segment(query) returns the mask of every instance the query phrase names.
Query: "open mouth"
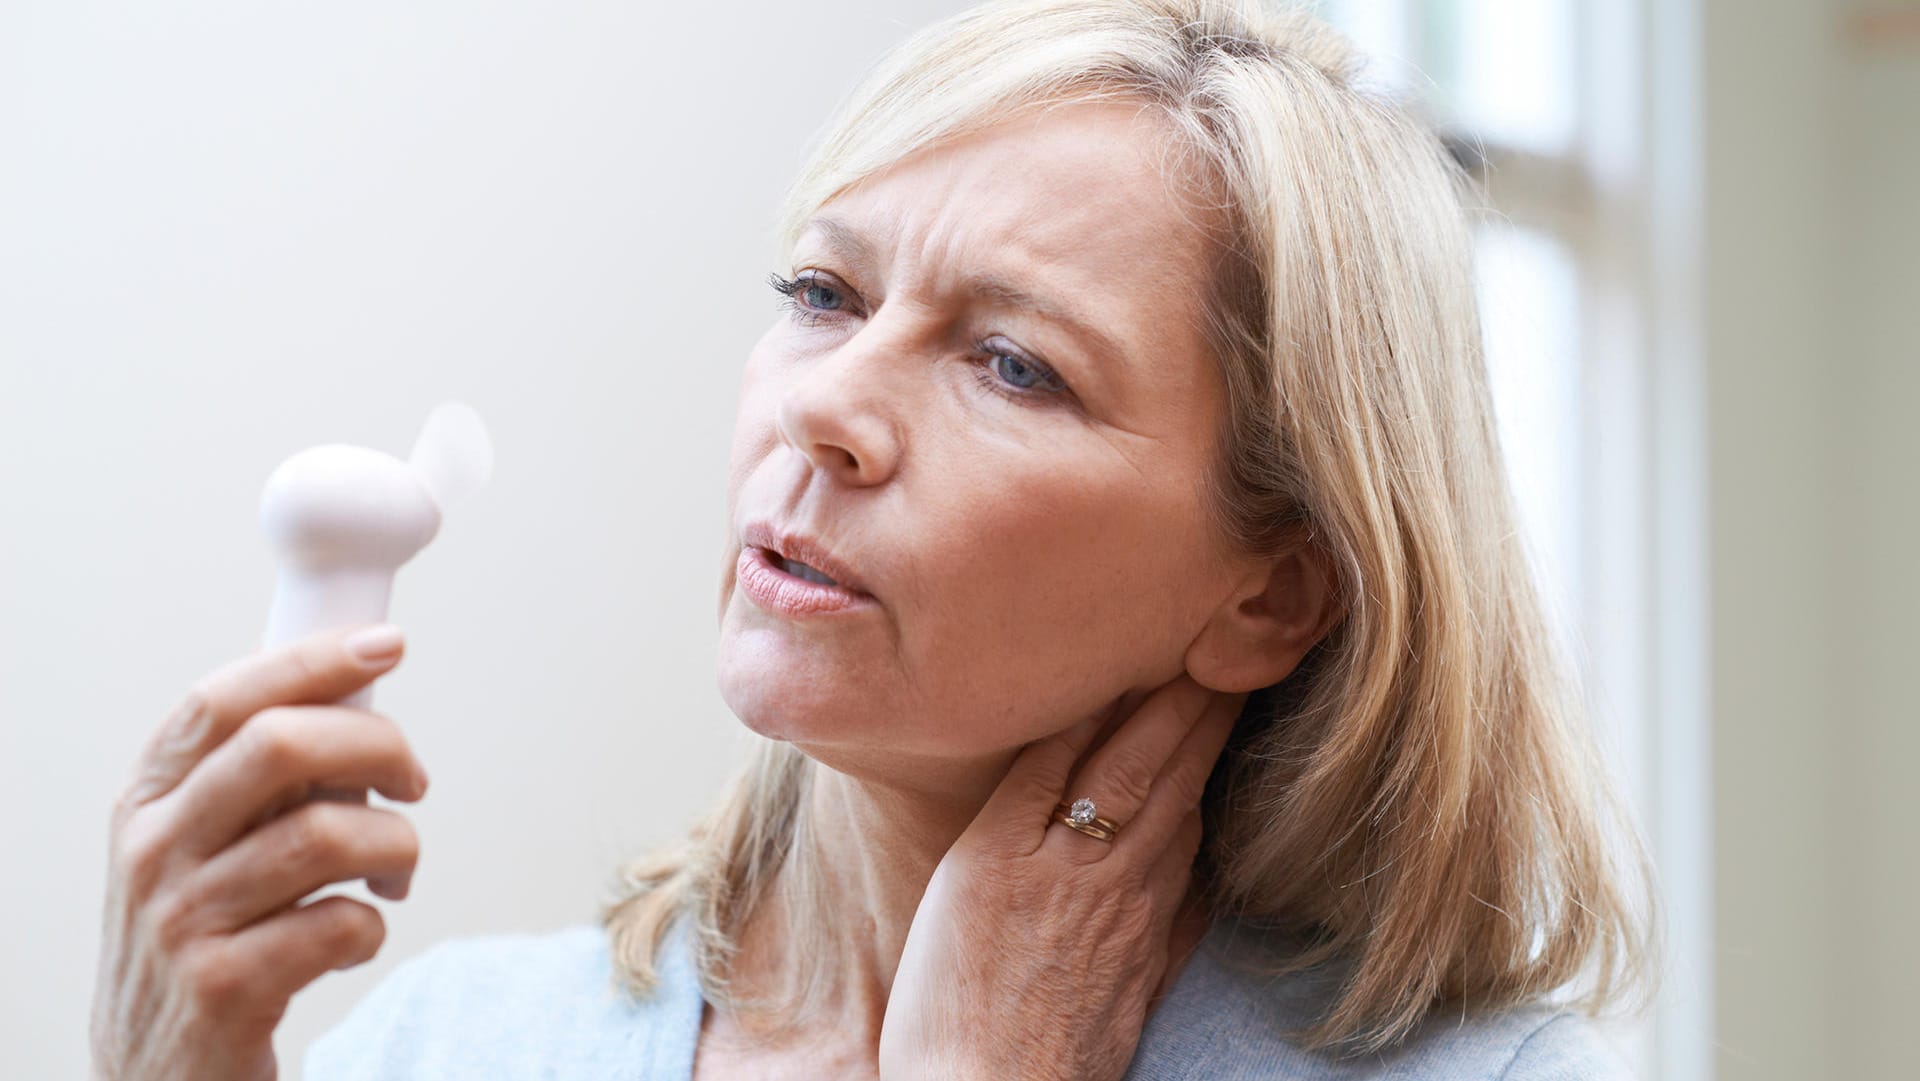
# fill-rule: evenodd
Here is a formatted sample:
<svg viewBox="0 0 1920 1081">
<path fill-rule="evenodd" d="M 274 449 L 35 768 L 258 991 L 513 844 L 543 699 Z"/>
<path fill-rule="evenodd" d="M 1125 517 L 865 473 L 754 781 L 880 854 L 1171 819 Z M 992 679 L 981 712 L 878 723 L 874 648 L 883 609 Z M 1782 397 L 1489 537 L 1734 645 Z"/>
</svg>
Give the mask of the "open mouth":
<svg viewBox="0 0 1920 1081">
<path fill-rule="evenodd" d="M 771 562 L 785 572 L 807 581 L 826 586 L 838 587 L 839 583 L 820 571 L 804 563 L 786 558 L 771 550 L 766 551 Z"/>
</svg>

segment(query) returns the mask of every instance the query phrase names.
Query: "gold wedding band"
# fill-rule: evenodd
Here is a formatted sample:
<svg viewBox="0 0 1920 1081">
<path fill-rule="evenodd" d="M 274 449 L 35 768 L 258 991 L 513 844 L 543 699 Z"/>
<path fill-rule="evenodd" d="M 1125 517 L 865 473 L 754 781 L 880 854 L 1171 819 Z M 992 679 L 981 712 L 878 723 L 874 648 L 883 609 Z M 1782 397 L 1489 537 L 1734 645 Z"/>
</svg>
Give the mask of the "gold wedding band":
<svg viewBox="0 0 1920 1081">
<path fill-rule="evenodd" d="M 1077 831 L 1110 844 L 1118 832 L 1118 825 L 1109 819 L 1097 815 L 1092 799 L 1083 798 L 1070 805 L 1064 802 L 1058 803 L 1054 811 L 1053 819 Z"/>
</svg>

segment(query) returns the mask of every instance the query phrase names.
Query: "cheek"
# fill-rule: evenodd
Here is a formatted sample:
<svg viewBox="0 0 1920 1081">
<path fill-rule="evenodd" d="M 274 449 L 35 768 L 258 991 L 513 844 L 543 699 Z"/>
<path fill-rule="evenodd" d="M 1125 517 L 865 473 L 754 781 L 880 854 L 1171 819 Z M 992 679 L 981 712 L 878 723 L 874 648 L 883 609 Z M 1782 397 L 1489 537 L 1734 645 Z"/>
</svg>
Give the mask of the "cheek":
<svg viewBox="0 0 1920 1081">
<path fill-rule="evenodd" d="M 1212 588 L 1202 568 L 1197 506 L 1175 493 L 1145 491 L 1137 474 L 1062 470 L 1024 476 L 1000 471 L 990 500 L 954 500 L 930 530 L 920 560 L 923 592 L 903 637 L 906 663 L 929 710 L 947 715 L 938 729 L 980 747 L 1012 747 L 1105 708 L 1124 691 L 1173 678 L 1200 623 L 1200 603 Z"/>
<path fill-rule="evenodd" d="M 775 441 L 777 410 L 777 380 L 768 377 L 776 368 L 774 345 L 779 331 L 777 327 L 768 332 L 753 349 L 742 370 L 730 449 L 727 496 L 730 521 L 741 487 L 757 463 L 766 457 Z"/>
</svg>

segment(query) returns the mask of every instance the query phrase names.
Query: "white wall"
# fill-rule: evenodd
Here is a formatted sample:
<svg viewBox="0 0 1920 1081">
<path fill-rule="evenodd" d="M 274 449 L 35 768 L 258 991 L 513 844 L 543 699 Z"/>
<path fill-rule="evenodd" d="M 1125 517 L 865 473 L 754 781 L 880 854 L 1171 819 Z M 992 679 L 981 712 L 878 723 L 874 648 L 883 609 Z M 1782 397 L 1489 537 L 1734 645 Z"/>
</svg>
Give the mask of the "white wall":
<svg viewBox="0 0 1920 1081">
<path fill-rule="evenodd" d="M 375 963 L 325 978 L 296 1000 L 279 1042 L 286 1064 L 394 963 L 449 935 L 554 927 L 587 919 L 622 857 L 683 828 L 725 775 L 738 742 L 712 679 L 726 459 L 739 367 L 773 314 L 771 214 L 806 141 L 865 64 L 951 3 L 734 4 L 679 9 L 632 3 L 99 3 L 51 0 L 0 5 L 0 741 L 0 829 L 8 870 L 0 901 L 0 1041 L 9 1078 L 83 1077 L 109 806 L 143 738 L 196 675 L 257 645 L 272 575 L 254 517 L 261 482 L 285 455 L 316 442 L 353 441 L 404 453 L 429 407 L 447 396 L 471 401 L 493 426 L 499 473 L 399 580 L 392 614 L 412 634 L 408 656 L 375 697 L 409 732 L 434 778 L 432 795 L 413 813 L 425 846 L 411 899 L 385 908 L 391 939 Z"/>
<path fill-rule="evenodd" d="M 1837 266 L 1842 295 L 1825 324 L 1835 333 L 1811 359 L 1824 371 L 1842 371 L 1833 507 L 1836 692 L 1830 710 L 1816 715 L 1840 722 L 1828 733 L 1839 768 L 1834 804 L 1833 982 L 1841 1076 L 1892 1079 L 1913 1071 L 1912 1027 L 1920 996 L 1920 792 L 1911 772 L 1920 760 L 1920 707 L 1914 691 L 1914 660 L 1920 649 L 1920 426 L 1915 420 L 1920 399 L 1920 35 L 1900 47 L 1857 50 L 1840 85 L 1837 126 L 1839 159 L 1832 204 L 1840 213 Z"/>
<path fill-rule="evenodd" d="M 1826 557 L 1831 469 L 1822 438 L 1835 425 L 1830 381 L 1810 362 L 1822 345 L 1821 311 L 1829 302 L 1813 276 L 1832 262 L 1823 177 L 1828 151 L 1822 136 L 1838 62 L 1831 5 L 1818 3 L 1764 5 L 1708 0 L 1706 10 L 1706 325 L 1710 447 L 1716 900 L 1717 1077 L 1728 1079 L 1839 1077 L 1825 1066 L 1831 1053 L 1827 935 L 1829 818 L 1824 797 L 1832 765 L 1823 728 L 1829 684 Z"/>
<path fill-rule="evenodd" d="M 1912 680 L 1920 583 L 1913 539 L 1920 528 L 1920 428 L 1912 422 L 1920 381 L 1920 38 L 1867 44 L 1849 33 L 1852 12 L 1912 5 L 1821 0 L 1782 4 L 1705 2 L 1706 328 L 1709 411 L 1713 734 L 1715 803 L 1715 972 L 1719 1077 L 1731 1079 L 1890 1078 L 1913 1076 L 1912 1018 L 1920 1006 L 1920 931 L 1912 917 L 1920 890 L 1920 793 L 1910 775 L 1920 753 Z"/>
</svg>

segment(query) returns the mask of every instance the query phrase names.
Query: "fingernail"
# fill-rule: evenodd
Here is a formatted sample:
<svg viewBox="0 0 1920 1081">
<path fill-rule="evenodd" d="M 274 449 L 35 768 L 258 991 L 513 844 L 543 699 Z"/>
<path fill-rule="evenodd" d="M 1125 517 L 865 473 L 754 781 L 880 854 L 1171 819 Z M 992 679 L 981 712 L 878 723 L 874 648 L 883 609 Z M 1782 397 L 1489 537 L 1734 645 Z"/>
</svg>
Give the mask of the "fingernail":
<svg viewBox="0 0 1920 1081">
<path fill-rule="evenodd" d="M 404 640 L 403 632 L 397 626 L 382 623 L 356 632 L 346 640 L 345 645 L 348 653 L 364 664 L 371 666 L 391 660 L 401 652 Z"/>
</svg>

